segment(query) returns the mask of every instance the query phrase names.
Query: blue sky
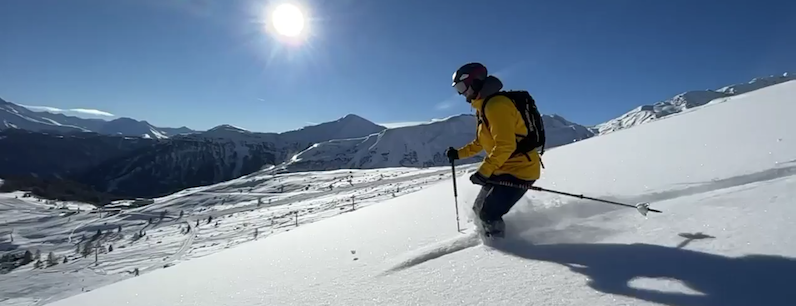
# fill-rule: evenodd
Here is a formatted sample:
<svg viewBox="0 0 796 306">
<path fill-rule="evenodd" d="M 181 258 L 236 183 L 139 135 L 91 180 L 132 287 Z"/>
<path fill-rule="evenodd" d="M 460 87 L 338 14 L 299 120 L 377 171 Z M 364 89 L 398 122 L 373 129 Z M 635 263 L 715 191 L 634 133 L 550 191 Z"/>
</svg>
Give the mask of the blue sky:
<svg viewBox="0 0 796 306">
<path fill-rule="evenodd" d="M 87 109 L 146 120 L 158 126 L 186 126 L 200 130 L 227 123 L 258 131 L 284 131 L 354 113 L 378 123 L 424 121 L 472 111 L 463 99 L 453 95 L 449 77 L 460 64 L 479 60 L 500 76 L 508 88 L 530 90 L 543 113 L 557 113 L 577 123 L 591 125 L 611 119 L 638 105 L 662 100 L 686 90 L 715 88 L 761 76 L 796 71 L 796 1 L 679 0 L 655 1 L 614 0 L 600 1 L 367 0 L 303 0 L 298 3 L 309 10 L 308 38 L 302 45 L 286 44 L 263 30 L 267 15 L 263 13 L 274 1 L 202 0 L 5 0 L 0 2 L 0 97 L 21 104 L 71 110 L 70 114 L 85 114 Z"/>
</svg>

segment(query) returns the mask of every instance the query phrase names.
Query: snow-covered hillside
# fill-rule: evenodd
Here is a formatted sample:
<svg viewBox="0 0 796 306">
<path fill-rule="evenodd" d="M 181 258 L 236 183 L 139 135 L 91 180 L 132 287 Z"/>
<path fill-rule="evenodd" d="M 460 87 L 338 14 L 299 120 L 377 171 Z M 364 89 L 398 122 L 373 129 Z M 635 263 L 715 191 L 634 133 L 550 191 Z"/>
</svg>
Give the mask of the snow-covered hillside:
<svg viewBox="0 0 796 306">
<path fill-rule="evenodd" d="M 704 90 L 690 91 L 679 94 L 668 100 L 657 102 L 653 104 L 640 106 L 619 117 L 597 125 L 593 128 L 601 135 L 643 124 L 657 119 L 662 118 L 704 105 L 717 100 L 722 101 L 729 97 L 746 93 L 769 86 L 796 79 L 793 75 L 785 74 L 778 76 L 772 76 L 760 78 L 756 78 L 746 83 L 730 85 L 716 90 Z"/>
<path fill-rule="evenodd" d="M 156 139 L 162 139 L 182 133 L 191 133 L 190 129 L 184 127 L 178 128 L 157 128 L 146 122 L 123 117 L 108 121 L 97 119 L 88 119 L 54 113 L 32 111 L 22 106 L 0 99 L 0 129 L 13 128 L 35 131 L 53 131 L 65 133 L 74 132 L 85 132 L 90 131 L 103 134 L 142 137 Z"/>
<path fill-rule="evenodd" d="M 89 205 L 38 200 L 20 193 L 0 194 L 0 254 L 14 254 L 22 259 L 26 250 L 31 252 L 31 262 L 0 260 L 0 306 L 39 305 L 135 276 L 137 270 L 141 275 L 188 260 L 209 255 L 237 245 L 295 229 L 316 221 L 362 209 L 386 199 L 399 197 L 423 189 L 431 183 L 452 177 L 449 169 L 428 169 L 394 168 L 369 170 L 344 170 L 273 175 L 259 173 L 215 185 L 188 189 L 159 199 L 149 206 L 118 211 L 118 207 L 126 207 L 136 201 L 120 201 L 108 206 L 113 208 L 104 212 L 95 210 Z M 37 250 L 45 268 L 35 268 Z M 57 264 L 47 267 L 49 252 Z"/>
<path fill-rule="evenodd" d="M 284 164 L 277 167 L 273 171 L 315 171 L 345 168 L 370 169 L 388 167 L 430 167 L 446 165 L 448 161 L 443 152 L 449 147 L 460 147 L 475 139 L 476 120 L 474 115 L 459 115 L 426 123 L 386 129 L 380 133 L 358 138 L 335 140 L 319 143 L 296 155 Z M 593 132 L 583 126 L 571 122 L 558 115 L 543 115 L 547 136 L 547 149 L 581 140 L 594 136 Z M 460 161 L 464 163 L 479 161 L 483 157 L 483 152 L 475 157 Z"/>
<path fill-rule="evenodd" d="M 796 281 L 796 236 L 793 232 L 796 198 L 796 122 L 789 117 L 796 109 L 790 98 L 796 94 L 796 82 L 788 82 L 733 98 L 708 108 L 564 146 L 546 154 L 546 170 L 538 186 L 631 203 L 649 201 L 664 213 L 643 217 L 632 209 L 538 192 L 529 193 L 506 218 L 510 235 L 505 241 L 487 247 L 472 234 L 472 224 L 463 221 L 465 233 L 457 233 L 450 180 L 440 181 L 419 192 L 381 201 L 367 207 L 208 256 L 134 277 L 109 272 L 126 280 L 56 302 L 52 306 L 127 304 L 132 305 L 362 305 L 467 305 L 478 304 L 501 305 L 791 305 L 796 296 L 791 288 Z M 466 217 L 478 187 L 467 183 L 466 175 L 459 174 L 459 211 Z M 22 277 L 3 282 L 4 298 L 10 292 L 20 295 Z M 751 116 L 767 118 L 729 133 L 725 128 Z M 37 278 L 27 278 L 27 283 L 41 284 L 65 274 L 40 272 Z M 211 236 L 226 222 L 222 219 L 218 228 L 200 223 L 199 233 Z M 100 265 L 118 265 L 122 256 L 102 260 Z M 248 178 L 255 189 L 259 186 L 254 176 Z M 29 266 L 12 273 L 31 273 Z M 9 306 L 24 299 L 5 300 Z"/>
</svg>

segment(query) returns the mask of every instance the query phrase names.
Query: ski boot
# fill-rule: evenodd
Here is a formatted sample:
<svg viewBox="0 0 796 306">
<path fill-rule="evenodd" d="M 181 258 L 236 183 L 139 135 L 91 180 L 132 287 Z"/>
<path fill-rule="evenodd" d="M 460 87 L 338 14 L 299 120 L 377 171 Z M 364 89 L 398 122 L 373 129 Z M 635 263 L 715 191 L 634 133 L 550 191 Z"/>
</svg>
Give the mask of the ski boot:
<svg viewBox="0 0 796 306">
<path fill-rule="evenodd" d="M 501 218 L 500 220 L 486 221 L 481 221 L 481 231 L 484 237 L 491 238 L 493 237 L 498 238 L 505 238 L 505 223 Z"/>
</svg>

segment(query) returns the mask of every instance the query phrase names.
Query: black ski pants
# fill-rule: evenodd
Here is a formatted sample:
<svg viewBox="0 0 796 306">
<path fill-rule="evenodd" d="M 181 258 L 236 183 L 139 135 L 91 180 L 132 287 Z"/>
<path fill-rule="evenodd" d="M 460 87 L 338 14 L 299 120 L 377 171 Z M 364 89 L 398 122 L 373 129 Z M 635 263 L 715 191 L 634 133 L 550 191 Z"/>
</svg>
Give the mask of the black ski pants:
<svg viewBox="0 0 796 306">
<path fill-rule="evenodd" d="M 527 191 L 525 188 L 518 188 L 489 183 L 482 187 L 474 202 L 473 209 L 476 214 L 483 222 L 487 222 L 501 220 L 504 215 L 508 213 L 513 206 L 522 198 Z M 494 176 L 489 180 L 502 181 L 507 181 L 515 183 L 531 184 L 535 181 L 521 181 L 511 176 L 507 175 L 503 176 Z"/>
</svg>

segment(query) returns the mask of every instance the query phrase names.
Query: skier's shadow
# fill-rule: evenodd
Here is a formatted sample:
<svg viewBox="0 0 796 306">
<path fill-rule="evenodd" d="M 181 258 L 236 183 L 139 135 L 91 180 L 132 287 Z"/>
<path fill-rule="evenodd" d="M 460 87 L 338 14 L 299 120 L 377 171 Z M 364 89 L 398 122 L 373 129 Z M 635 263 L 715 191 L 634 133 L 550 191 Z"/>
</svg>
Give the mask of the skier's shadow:
<svg viewBox="0 0 796 306">
<path fill-rule="evenodd" d="M 536 245 L 510 240 L 494 246 L 503 252 L 526 259 L 553 262 L 567 266 L 573 271 L 590 277 L 589 286 L 605 293 L 625 296 L 667 305 L 688 306 L 753 306 L 757 305 L 776 306 L 794 305 L 796 298 L 796 259 L 772 255 L 748 255 L 740 257 L 728 257 L 679 248 L 645 244 L 558 244 Z M 702 294 L 677 293 L 630 287 L 628 282 L 639 277 L 680 280 L 684 285 Z"/>
</svg>

